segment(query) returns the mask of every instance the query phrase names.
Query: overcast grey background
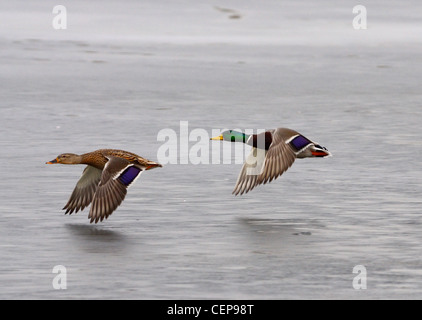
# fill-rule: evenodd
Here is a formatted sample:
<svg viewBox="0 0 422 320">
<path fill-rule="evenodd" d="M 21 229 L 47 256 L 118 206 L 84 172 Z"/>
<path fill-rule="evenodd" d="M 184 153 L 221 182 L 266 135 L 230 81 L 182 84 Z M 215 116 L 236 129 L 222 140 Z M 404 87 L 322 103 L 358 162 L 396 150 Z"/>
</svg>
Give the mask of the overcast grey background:
<svg viewBox="0 0 422 320">
<path fill-rule="evenodd" d="M 5 299 L 405 299 L 422 299 L 421 155 L 421 81 L 422 67 L 421 44 L 421 4 L 417 1 L 367 1 L 368 30 L 354 30 L 352 26 L 354 1 L 163 1 L 159 3 L 135 1 L 72 1 L 57 3 L 53 1 L 0 1 L 0 141 L 1 151 L 0 188 L 0 298 Z M 134 183 L 121 207 L 102 223 L 90 226 L 86 211 L 67 217 L 62 210 L 84 167 L 80 166 L 49 166 L 44 163 L 63 152 L 85 153 L 102 147 L 125 149 L 155 161 L 162 142 L 156 140 L 159 130 L 168 128 L 179 132 L 180 121 L 189 121 L 189 130 L 235 128 L 243 129 L 289 127 L 320 143 L 335 155 L 328 159 L 300 159 L 282 177 L 239 198 L 231 195 L 241 164 L 233 164 L 169 165 L 145 173 Z M 68 30 L 54 30 L 52 8 L 59 3 L 67 7 Z M 53 266 L 64 265 L 67 269 L 67 290 L 53 290 Z M 353 290 L 353 269 L 358 264 L 367 268 L 367 290 Z"/>
</svg>

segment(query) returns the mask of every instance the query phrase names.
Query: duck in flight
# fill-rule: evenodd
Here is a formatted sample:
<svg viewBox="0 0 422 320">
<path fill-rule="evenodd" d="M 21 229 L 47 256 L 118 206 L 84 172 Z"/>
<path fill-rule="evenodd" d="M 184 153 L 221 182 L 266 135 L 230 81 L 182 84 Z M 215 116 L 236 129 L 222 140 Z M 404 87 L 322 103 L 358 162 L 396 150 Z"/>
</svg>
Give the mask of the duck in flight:
<svg viewBox="0 0 422 320">
<path fill-rule="evenodd" d="M 80 155 L 69 153 L 65 153 L 58 156 L 53 160 L 46 162 L 46 164 L 85 164 L 87 165 L 83 172 L 72 193 L 69 200 L 63 209 L 69 214 L 76 213 L 91 204 L 89 215 L 90 223 L 95 222 L 102 221 L 112 214 L 122 202 L 126 196 L 128 187 L 132 185 L 142 172 L 148 170 L 158 167 L 162 167 L 161 164 L 148 160 L 128 151 L 112 149 L 102 149 Z"/>
<path fill-rule="evenodd" d="M 237 180 L 233 193 L 235 195 L 241 195 L 248 192 L 260 184 L 265 184 L 277 178 L 281 175 L 292 165 L 296 158 L 305 158 L 324 157 L 331 156 L 331 153 L 324 147 L 310 140 L 301 134 L 294 130 L 286 128 L 277 128 L 257 134 L 248 135 L 244 133 L 232 130 L 225 131 L 219 136 L 210 139 L 213 140 L 221 140 L 233 142 L 241 142 L 250 145 L 252 148 L 250 153 L 243 165 Z"/>
</svg>

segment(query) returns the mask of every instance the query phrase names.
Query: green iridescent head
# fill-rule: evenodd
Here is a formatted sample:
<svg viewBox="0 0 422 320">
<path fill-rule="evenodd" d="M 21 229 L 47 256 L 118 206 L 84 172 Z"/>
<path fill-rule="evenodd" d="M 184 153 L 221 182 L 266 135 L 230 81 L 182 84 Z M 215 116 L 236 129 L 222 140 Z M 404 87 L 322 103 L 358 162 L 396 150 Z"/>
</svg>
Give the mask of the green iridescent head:
<svg viewBox="0 0 422 320">
<path fill-rule="evenodd" d="M 211 138 L 210 140 L 223 140 L 233 142 L 241 142 L 245 143 L 249 137 L 249 135 L 233 130 L 229 130 L 222 132 L 219 136 Z"/>
</svg>

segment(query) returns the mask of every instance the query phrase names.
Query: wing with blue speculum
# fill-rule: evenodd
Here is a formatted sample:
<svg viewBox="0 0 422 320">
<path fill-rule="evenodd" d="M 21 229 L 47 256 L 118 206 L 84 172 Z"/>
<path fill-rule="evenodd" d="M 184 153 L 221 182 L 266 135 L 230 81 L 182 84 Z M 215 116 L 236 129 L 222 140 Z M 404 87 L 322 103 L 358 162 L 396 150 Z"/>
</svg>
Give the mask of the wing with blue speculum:
<svg viewBox="0 0 422 320">
<path fill-rule="evenodd" d="M 89 215 L 90 221 L 96 223 L 108 217 L 123 201 L 127 193 L 127 188 L 137 179 L 144 169 L 144 168 L 136 164 L 134 164 L 124 159 L 116 157 L 110 157 L 109 160 L 104 168 L 103 173 L 92 203 Z"/>
<path fill-rule="evenodd" d="M 307 147 L 311 144 L 313 144 L 314 143 L 305 137 L 299 134 L 290 141 L 290 145 L 293 149 L 295 153 L 297 153 L 301 151 Z"/>
</svg>

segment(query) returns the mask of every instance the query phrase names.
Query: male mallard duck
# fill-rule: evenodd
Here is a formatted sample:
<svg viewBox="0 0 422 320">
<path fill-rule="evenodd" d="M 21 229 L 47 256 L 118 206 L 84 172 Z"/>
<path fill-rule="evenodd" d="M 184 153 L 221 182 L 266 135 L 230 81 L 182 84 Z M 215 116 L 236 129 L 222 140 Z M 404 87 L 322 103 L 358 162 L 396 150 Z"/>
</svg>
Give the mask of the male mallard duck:
<svg viewBox="0 0 422 320">
<path fill-rule="evenodd" d="M 139 156 L 133 153 L 121 150 L 109 149 L 102 149 L 80 155 L 69 153 L 61 154 L 55 159 L 45 164 L 85 164 L 87 165 L 70 198 L 63 210 L 70 214 L 82 210 L 92 202 L 88 218 L 90 218 L 90 223 L 101 221 L 106 218 L 121 204 L 125 197 L 127 192 L 127 188 L 134 182 L 143 171 L 158 167 L 162 167 L 162 165 Z"/>
<path fill-rule="evenodd" d="M 292 165 L 296 158 L 319 157 L 331 156 L 331 153 L 324 147 L 308 139 L 296 131 L 286 128 L 277 128 L 257 134 L 248 135 L 244 133 L 231 130 L 225 131 L 219 136 L 210 139 L 213 140 L 223 140 L 233 142 L 243 142 L 253 147 L 242 168 L 233 192 L 236 195 L 246 193 L 262 183 L 266 184 L 281 175 Z"/>
</svg>

